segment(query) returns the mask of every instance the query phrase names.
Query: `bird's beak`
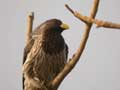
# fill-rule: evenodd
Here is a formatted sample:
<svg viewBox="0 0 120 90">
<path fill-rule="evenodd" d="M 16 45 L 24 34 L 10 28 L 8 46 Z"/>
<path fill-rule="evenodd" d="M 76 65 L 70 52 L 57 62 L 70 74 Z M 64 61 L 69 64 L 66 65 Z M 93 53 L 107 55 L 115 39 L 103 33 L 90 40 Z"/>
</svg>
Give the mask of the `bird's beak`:
<svg viewBox="0 0 120 90">
<path fill-rule="evenodd" d="M 70 29 L 69 28 L 69 26 L 67 24 L 63 23 L 59 26 L 64 30 Z"/>
</svg>

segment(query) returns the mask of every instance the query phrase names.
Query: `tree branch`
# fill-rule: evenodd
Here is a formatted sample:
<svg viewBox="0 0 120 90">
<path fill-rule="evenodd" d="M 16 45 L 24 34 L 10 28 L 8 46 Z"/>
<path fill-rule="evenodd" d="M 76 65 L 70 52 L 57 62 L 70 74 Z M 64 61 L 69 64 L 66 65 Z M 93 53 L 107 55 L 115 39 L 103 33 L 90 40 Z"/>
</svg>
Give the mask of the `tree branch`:
<svg viewBox="0 0 120 90">
<path fill-rule="evenodd" d="M 83 16 L 80 12 L 74 11 L 66 4 L 67 5 L 65 5 L 68 10 L 76 17 L 82 21 L 86 23 L 95 23 L 97 26 L 98 27 L 113 28 L 116 29 L 120 29 L 120 24 L 110 22 L 96 19 L 91 18 L 87 16 Z"/>
<path fill-rule="evenodd" d="M 27 18 L 27 26 L 26 39 L 26 44 L 31 40 L 32 36 L 31 37 L 33 23 L 34 17 L 34 13 L 32 12 L 30 12 Z"/>
<path fill-rule="evenodd" d="M 56 77 L 51 83 L 51 86 L 56 89 L 58 88 L 60 84 L 63 80 L 69 73 L 74 67 L 79 60 L 80 56 L 81 56 L 84 49 L 89 36 L 90 28 L 91 30 L 92 23 L 88 23 L 84 22 L 86 23 L 85 27 L 85 31 L 83 35 L 82 40 L 80 44 L 80 46 L 77 51 L 72 58 L 72 60 L 71 58 L 67 64 L 66 64 L 64 68 Z M 90 13 L 90 18 L 95 18 L 97 12 L 99 1 L 100 0 L 94 0 L 94 3 L 92 9 Z M 68 7 L 67 7 L 72 14 L 74 14 L 74 11 Z M 80 18 L 76 16 L 79 20 Z"/>
<path fill-rule="evenodd" d="M 64 79 L 70 72 L 75 66 L 79 60 L 79 59 L 81 56 L 84 50 L 89 36 L 90 30 L 92 26 L 93 22 L 94 23 L 98 26 L 96 27 L 100 27 L 111 28 L 120 29 L 120 24 L 118 24 L 114 23 L 101 20 L 99 20 L 95 19 L 96 14 L 98 9 L 99 1 L 101 0 L 94 0 L 94 3 L 91 10 L 89 18 L 88 16 L 83 16 L 82 14 L 77 12 L 73 10 L 66 4 L 65 7 L 77 18 L 85 23 L 85 30 L 83 34 L 82 39 L 80 43 L 80 45 L 76 52 L 73 56 L 72 59 L 69 60 L 67 64 L 66 64 L 64 68 L 54 79 L 50 84 L 50 86 L 48 86 L 48 90 L 57 90 L 59 86 Z M 34 17 L 34 13 L 32 13 L 34 12 L 30 13 L 27 19 L 27 27 L 26 40 L 26 44 L 31 40 L 32 36 L 31 37 L 33 23 Z"/>
</svg>

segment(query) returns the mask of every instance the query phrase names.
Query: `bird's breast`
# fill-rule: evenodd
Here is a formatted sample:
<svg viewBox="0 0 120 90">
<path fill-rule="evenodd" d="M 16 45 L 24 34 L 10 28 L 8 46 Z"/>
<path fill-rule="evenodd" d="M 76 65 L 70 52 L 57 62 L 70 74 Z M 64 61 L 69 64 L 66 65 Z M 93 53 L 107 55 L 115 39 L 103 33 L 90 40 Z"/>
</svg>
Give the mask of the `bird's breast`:
<svg viewBox="0 0 120 90">
<path fill-rule="evenodd" d="M 46 53 L 51 54 L 49 55 L 60 53 L 62 51 L 63 51 L 65 44 L 64 40 L 62 36 L 54 36 L 52 37 L 48 37 L 44 39 L 42 45 L 43 49 L 45 52 Z"/>
</svg>

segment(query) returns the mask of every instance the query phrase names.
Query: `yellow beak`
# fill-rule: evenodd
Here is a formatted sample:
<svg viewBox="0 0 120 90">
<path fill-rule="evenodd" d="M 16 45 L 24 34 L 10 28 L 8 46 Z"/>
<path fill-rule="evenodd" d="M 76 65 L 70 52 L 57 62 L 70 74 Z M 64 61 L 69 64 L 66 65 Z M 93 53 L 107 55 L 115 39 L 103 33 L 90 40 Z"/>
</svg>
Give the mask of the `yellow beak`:
<svg viewBox="0 0 120 90">
<path fill-rule="evenodd" d="M 70 28 L 69 27 L 67 24 L 63 23 L 60 25 L 61 28 L 65 30 Z"/>
</svg>

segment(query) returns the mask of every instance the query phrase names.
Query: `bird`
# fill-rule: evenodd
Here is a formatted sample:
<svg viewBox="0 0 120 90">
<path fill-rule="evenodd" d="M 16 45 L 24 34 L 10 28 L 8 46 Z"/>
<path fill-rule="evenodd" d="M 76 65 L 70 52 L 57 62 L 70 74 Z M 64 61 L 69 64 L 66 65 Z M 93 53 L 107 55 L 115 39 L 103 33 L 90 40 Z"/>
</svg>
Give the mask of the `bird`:
<svg viewBox="0 0 120 90">
<path fill-rule="evenodd" d="M 69 26 L 61 21 L 62 20 L 56 19 L 50 19 L 45 21 L 34 30 L 31 35 L 32 36 L 31 41 L 30 39 L 27 45 L 26 45 L 24 49 L 23 60 L 23 90 L 48 90 L 47 88 L 54 78 L 62 71 L 64 67 L 67 62 L 68 52 L 68 47 L 62 35 L 62 32 L 69 29 Z"/>
</svg>

